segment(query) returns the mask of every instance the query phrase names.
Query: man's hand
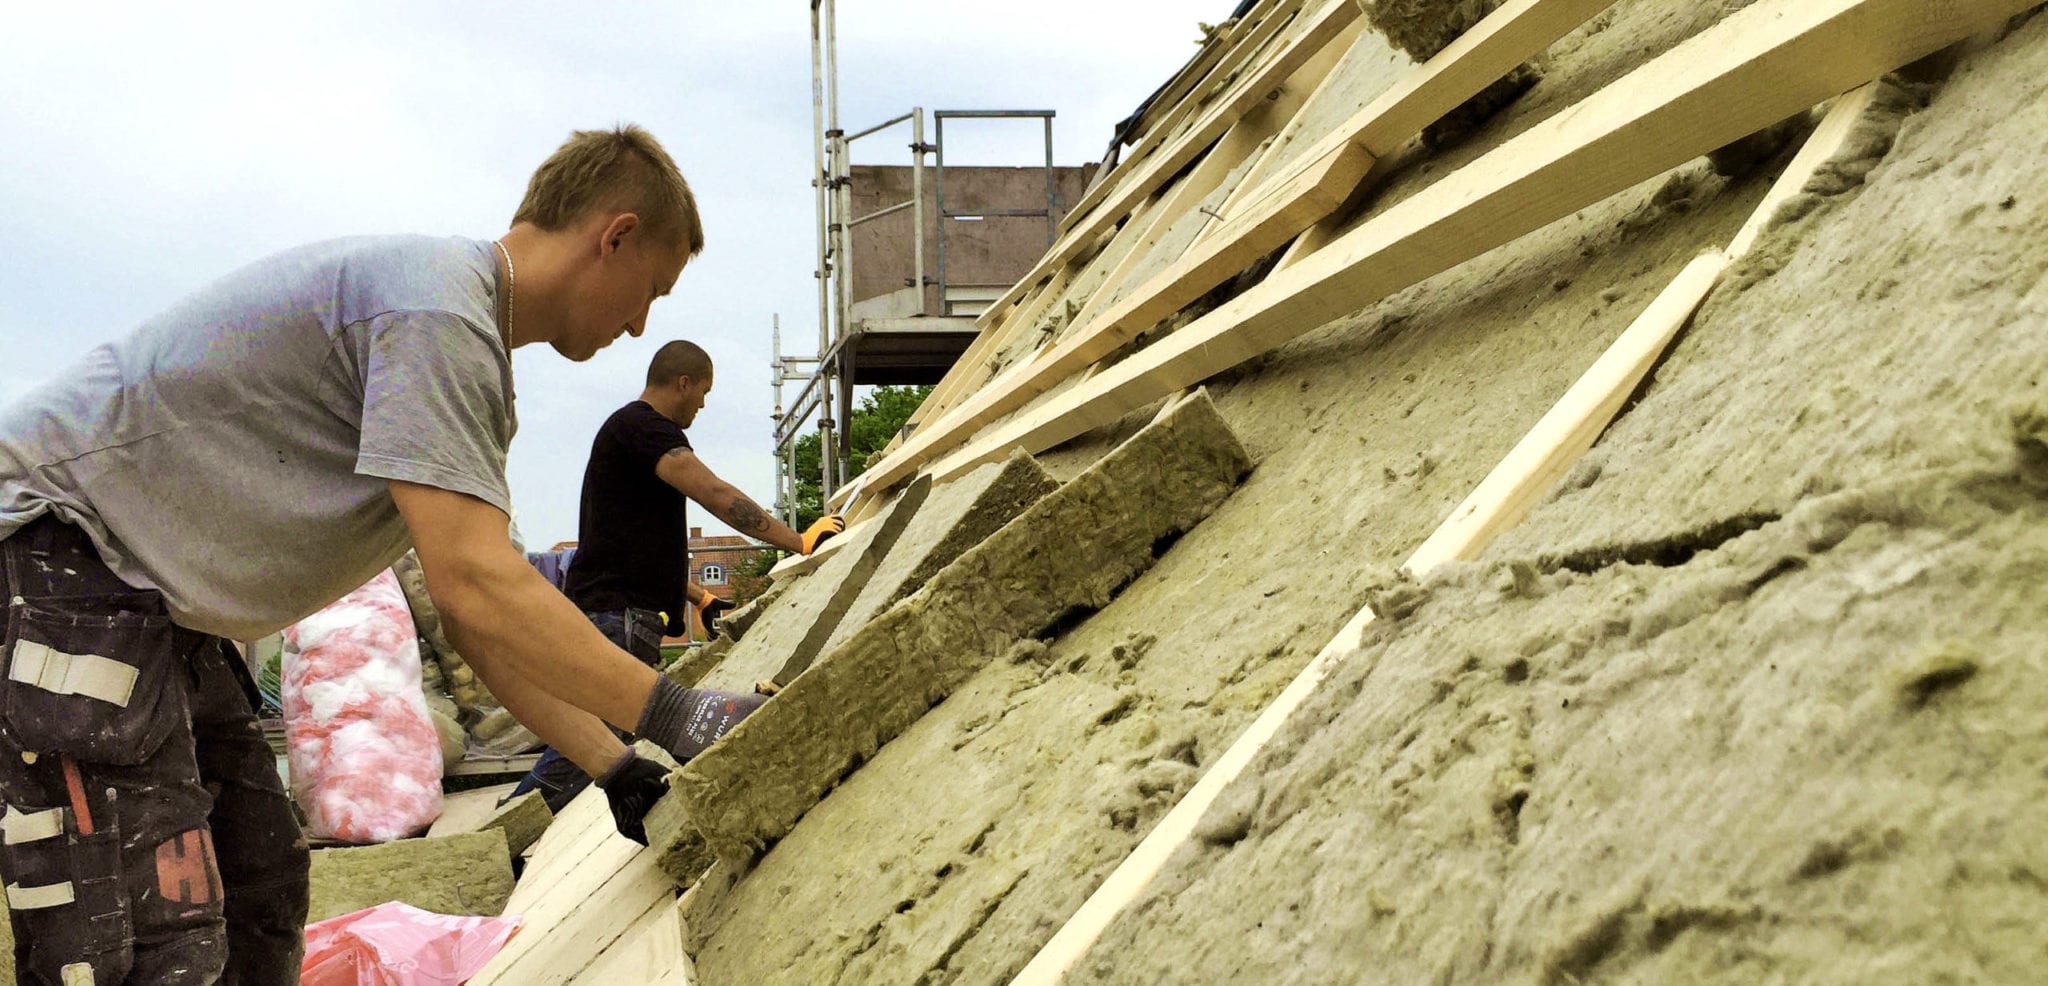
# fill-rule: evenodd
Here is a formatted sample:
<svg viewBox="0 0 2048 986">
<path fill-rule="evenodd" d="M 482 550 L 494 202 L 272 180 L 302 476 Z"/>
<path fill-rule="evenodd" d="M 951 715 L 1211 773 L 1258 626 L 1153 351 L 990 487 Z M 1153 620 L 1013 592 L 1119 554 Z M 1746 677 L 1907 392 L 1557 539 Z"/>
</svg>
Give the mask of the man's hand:
<svg viewBox="0 0 2048 986">
<path fill-rule="evenodd" d="M 647 814 L 669 790 L 668 770 L 659 763 L 640 757 L 629 748 L 595 783 L 605 793 L 618 833 L 643 846 L 649 845 L 644 823 Z"/>
<path fill-rule="evenodd" d="M 698 618 L 707 633 L 716 632 L 716 627 L 714 621 L 721 618 L 735 607 L 731 602 L 711 594 L 707 592 L 701 599 L 697 607 Z"/>
<path fill-rule="evenodd" d="M 844 531 L 845 523 L 842 515 L 833 514 L 822 517 L 811 525 L 801 536 L 801 554 L 810 555 L 826 540 Z"/>
<path fill-rule="evenodd" d="M 660 677 L 634 732 L 640 737 L 653 742 L 671 754 L 679 762 L 685 762 L 710 746 L 768 700 L 767 696 L 685 688 L 667 677 Z"/>
</svg>

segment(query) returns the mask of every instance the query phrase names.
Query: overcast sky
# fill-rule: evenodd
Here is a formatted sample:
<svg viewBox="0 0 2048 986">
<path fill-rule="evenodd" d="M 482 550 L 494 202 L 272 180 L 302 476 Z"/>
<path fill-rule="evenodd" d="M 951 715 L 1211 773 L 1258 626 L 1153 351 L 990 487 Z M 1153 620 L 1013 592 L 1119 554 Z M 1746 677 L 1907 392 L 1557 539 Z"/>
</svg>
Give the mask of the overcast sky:
<svg viewBox="0 0 2048 986">
<path fill-rule="evenodd" d="M 340 235 L 407 232 L 492 237 L 502 232 L 532 170 L 573 129 L 637 121 L 662 139 L 694 187 L 707 229 L 707 249 L 654 311 L 643 339 L 623 339 L 587 364 L 570 364 L 542 345 L 518 350 L 515 359 L 520 424 L 509 471 L 520 526 L 533 546 L 575 537 L 577 489 L 589 440 L 605 415 L 637 394 L 647 360 L 662 341 L 686 337 L 705 345 L 719 365 L 717 387 L 690 436 L 713 470 L 770 504 L 770 319 L 780 312 L 786 340 L 816 339 L 809 7 L 800 0 L 630 3 L 270 2 L 259 4 L 8 4 L 0 37 L 0 404 L 215 277 L 276 250 Z M 1224 19 L 1235 0 L 1037 0 L 1024 6 L 957 0 L 856 0 L 840 5 L 841 125 L 856 131 L 910 109 L 1053 108 L 1057 164 L 1098 159 L 1114 125 L 1194 53 L 1199 22 Z M 1042 159 L 1036 126 L 1020 123 L 949 129 L 948 163 L 1025 165 Z M 855 156 L 857 163 L 907 163 L 907 131 Z M 723 529 L 699 509 L 691 522 Z"/>
</svg>

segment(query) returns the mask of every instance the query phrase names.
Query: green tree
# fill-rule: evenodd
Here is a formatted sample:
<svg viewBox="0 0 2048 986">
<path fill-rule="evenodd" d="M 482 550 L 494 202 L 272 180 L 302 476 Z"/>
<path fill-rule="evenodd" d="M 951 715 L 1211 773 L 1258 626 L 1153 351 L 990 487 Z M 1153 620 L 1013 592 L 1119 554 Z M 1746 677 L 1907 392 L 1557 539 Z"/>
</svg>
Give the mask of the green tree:
<svg viewBox="0 0 2048 986">
<path fill-rule="evenodd" d="M 870 459 L 891 441 L 932 390 L 931 386 L 880 386 L 863 397 L 851 415 L 848 425 L 852 448 L 850 467 L 851 476 L 857 476 L 865 470 Z M 796 441 L 794 495 L 798 530 L 803 529 L 823 514 L 823 492 L 820 487 L 821 477 L 820 438 L 816 431 L 809 431 Z"/>
</svg>

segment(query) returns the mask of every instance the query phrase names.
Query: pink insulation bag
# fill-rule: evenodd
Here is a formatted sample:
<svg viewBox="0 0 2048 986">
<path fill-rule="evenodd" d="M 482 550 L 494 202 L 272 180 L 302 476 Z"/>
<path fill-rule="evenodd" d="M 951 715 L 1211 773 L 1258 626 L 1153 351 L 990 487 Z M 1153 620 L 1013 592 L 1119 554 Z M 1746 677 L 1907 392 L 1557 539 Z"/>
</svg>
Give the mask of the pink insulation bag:
<svg viewBox="0 0 2048 986">
<path fill-rule="evenodd" d="M 412 618 L 397 577 L 388 569 L 362 587 L 284 631 L 282 702 L 286 722 L 290 784 L 313 836 L 360 844 L 386 842 L 420 832 L 438 816 L 441 805 L 442 758 L 439 741 L 422 693 L 420 657 Z"/>
<path fill-rule="evenodd" d="M 459 986 L 480 971 L 522 925 L 521 917 L 469 917 L 434 914 L 397 901 L 318 922 L 307 928 L 300 986 Z"/>
</svg>

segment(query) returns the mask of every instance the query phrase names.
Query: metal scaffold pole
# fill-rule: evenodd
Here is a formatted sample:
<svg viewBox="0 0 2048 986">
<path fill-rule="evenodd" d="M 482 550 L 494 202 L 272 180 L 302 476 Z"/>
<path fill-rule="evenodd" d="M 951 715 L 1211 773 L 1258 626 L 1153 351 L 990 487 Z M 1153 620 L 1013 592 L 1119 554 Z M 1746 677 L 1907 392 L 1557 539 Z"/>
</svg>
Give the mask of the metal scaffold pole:
<svg viewBox="0 0 2048 986">
<path fill-rule="evenodd" d="M 834 340 L 834 306 L 837 258 L 831 210 L 836 172 L 836 151 L 837 109 L 832 107 L 828 127 L 826 102 L 836 98 L 836 33 L 834 0 L 812 0 L 812 14 L 815 177 L 818 236 L 818 304 L 819 363 L 814 372 L 819 417 L 821 488 L 828 493 L 837 486 L 834 451 L 830 357 Z"/>
</svg>

